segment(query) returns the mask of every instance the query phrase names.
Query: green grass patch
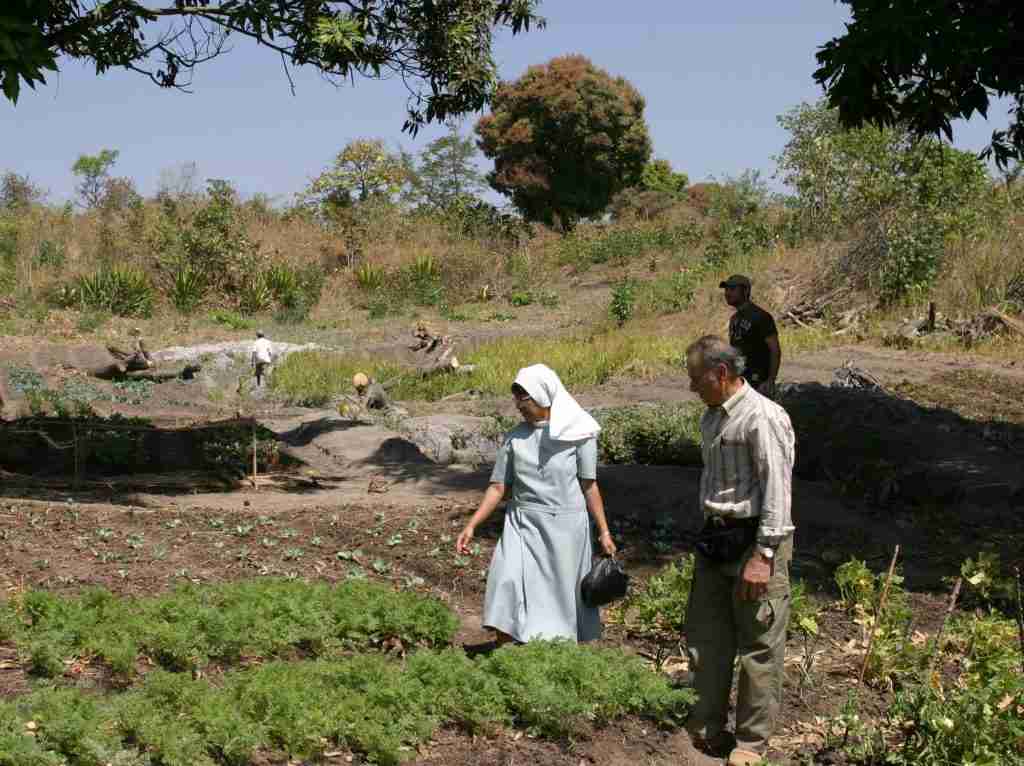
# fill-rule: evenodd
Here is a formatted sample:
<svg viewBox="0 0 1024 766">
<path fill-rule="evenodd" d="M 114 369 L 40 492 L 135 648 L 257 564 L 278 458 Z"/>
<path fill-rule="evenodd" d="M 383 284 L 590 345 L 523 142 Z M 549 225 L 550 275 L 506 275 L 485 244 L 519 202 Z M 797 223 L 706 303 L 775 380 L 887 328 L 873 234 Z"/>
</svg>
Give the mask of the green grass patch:
<svg viewBox="0 0 1024 766">
<path fill-rule="evenodd" d="M 393 638 L 408 646 L 439 646 L 448 643 L 459 625 L 456 616 L 441 603 L 367 582 L 351 581 L 336 586 L 277 580 L 257 580 L 206 587 L 186 586 L 162 596 L 122 600 L 103 590 L 93 590 L 76 597 L 61 597 L 44 591 L 29 591 L 18 600 L 5 604 L 3 624 L 35 673 L 48 678 L 61 673 L 64 659 L 85 656 L 98 658 L 126 680 L 134 674 L 136 663 L 144 657 L 173 672 L 194 669 L 213 661 L 231 664 L 242 658 L 274 658 L 298 652 L 313 656 L 330 655 L 350 648 L 371 648 Z"/>
<path fill-rule="evenodd" d="M 127 693 L 101 696 L 76 689 L 43 688 L 16 700 L 0 703 L 0 766 L 118 765 L 205 766 L 251 763 L 259 753 L 285 754 L 287 758 L 319 759 L 326 750 L 347 747 L 364 754 L 371 763 L 396 764 L 414 756 L 416 748 L 447 722 L 473 733 L 511 722 L 547 736 L 565 736 L 631 713 L 667 723 L 680 723 L 693 701 L 692 691 L 671 689 L 665 678 L 648 670 L 642 661 L 614 649 L 599 649 L 562 642 L 536 642 L 523 647 L 506 647 L 485 658 L 470 661 L 461 650 L 419 651 L 400 663 L 380 655 L 356 655 L 331 661 L 277 662 L 223 675 L 216 685 L 181 674 L 153 671 Z"/>
<path fill-rule="evenodd" d="M 352 393 L 351 376 L 361 371 L 381 381 L 394 381 L 389 392 L 398 399 L 433 401 L 454 393 L 474 389 L 496 395 L 506 394 L 520 368 L 542 361 L 555 369 L 567 387 L 601 384 L 620 374 L 628 373 L 634 377 L 648 377 L 678 365 L 684 346 L 674 338 L 636 333 L 610 332 L 583 337 L 550 338 L 520 337 L 505 338 L 458 355 L 460 362 L 477 365 L 470 374 L 440 375 L 424 378 L 393 363 L 381 362 L 366 356 L 347 356 L 317 351 L 291 353 L 272 373 L 271 386 L 291 402 L 308 406 L 320 406 L 343 394 Z"/>
</svg>

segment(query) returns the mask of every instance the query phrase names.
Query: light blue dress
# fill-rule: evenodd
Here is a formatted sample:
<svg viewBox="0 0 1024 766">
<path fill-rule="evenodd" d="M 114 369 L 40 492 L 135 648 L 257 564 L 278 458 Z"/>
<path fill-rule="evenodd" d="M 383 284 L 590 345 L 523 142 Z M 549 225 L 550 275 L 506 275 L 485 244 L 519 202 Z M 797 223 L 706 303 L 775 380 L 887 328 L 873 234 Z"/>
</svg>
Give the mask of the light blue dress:
<svg viewBox="0 0 1024 766">
<path fill-rule="evenodd" d="M 598 609 L 584 606 L 580 594 L 580 583 L 592 566 L 590 520 L 579 479 L 596 479 L 597 441 L 594 437 L 581 442 L 562 442 L 551 439 L 546 421 L 533 426 L 525 422 L 510 432 L 499 451 L 490 481 L 503 483 L 511 489 L 502 535 L 493 556 L 488 575 L 482 624 L 508 634 L 518 641 L 559 638 L 584 641 L 600 638 L 601 626 Z"/>
</svg>

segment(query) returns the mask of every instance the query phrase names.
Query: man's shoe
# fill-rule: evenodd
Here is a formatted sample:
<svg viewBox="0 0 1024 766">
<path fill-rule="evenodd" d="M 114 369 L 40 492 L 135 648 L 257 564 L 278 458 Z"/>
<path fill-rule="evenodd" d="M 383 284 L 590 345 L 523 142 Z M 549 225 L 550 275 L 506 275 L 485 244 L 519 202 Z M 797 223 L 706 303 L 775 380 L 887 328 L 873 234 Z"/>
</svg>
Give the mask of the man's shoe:
<svg viewBox="0 0 1024 766">
<path fill-rule="evenodd" d="M 764 759 L 759 753 L 739 748 L 734 748 L 728 756 L 727 766 L 754 766 L 764 763 Z"/>
<path fill-rule="evenodd" d="M 723 731 L 709 738 L 697 736 L 692 736 L 692 741 L 695 748 L 700 751 L 708 755 L 719 758 L 724 758 L 732 749 L 734 744 L 734 740 L 731 734 L 727 731 Z"/>
</svg>

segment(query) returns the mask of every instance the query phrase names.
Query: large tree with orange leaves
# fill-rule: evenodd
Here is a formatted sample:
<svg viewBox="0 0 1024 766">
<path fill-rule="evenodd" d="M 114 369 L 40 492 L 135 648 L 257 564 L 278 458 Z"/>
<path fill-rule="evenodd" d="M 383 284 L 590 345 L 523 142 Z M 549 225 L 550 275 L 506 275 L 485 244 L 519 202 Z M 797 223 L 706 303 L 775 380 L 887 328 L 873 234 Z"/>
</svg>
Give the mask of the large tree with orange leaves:
<svg viewBox="0 0 1024 766">
<path fill-rule="evenodd" d="M 488 179 L 493 189 L 508 196 L 525 218 L 568 230 L 580 219 L 602 213 L 616 192 L 638 184 L 651 152 L 651 144 L 643 114 L 645 103 L 639 92 L 623 78 L 611 76 L 580 55 L 555 58 L 546 64 L 531 67 L 516 81 L 499 85 L 492 103 L 492 113 L 483 117 L 476 126 L 480 149 L 496 164 Z"/>
</svg>

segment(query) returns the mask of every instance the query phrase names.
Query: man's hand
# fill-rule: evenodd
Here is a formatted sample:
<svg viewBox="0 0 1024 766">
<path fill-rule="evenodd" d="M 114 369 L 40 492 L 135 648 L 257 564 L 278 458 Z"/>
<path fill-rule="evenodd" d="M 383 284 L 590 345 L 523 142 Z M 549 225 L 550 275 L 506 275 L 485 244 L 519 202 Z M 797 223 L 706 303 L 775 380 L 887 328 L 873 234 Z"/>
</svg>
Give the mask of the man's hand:
<svg viewBox="0 0 1024 766">
<path fill-rule="evenodd" d="M 756 550 L 747 561 L 743 569 L 738 587 L 738 596 L 740 600 L 758 601 L 767 593 L 767 588 L 773 571 L 773 562 Z"/>
</svg>

